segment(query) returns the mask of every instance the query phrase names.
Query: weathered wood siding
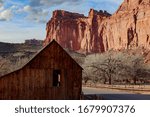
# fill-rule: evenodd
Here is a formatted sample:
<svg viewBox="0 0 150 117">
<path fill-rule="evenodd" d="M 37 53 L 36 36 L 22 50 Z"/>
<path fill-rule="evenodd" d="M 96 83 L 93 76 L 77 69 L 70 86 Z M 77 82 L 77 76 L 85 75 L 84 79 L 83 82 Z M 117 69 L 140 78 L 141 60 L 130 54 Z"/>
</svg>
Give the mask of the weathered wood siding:
<svg viewBox="0 0 150 117">
<path fill-rule="evenodd" d="M 40 52 L 28 63 L 22 68 L 21 69 L 4 76 L 0 78 L 0 99 L 52 99 L 78 99 L 80 98 L 82 83 L 82 68 L 64 51 L 55 41 L 53 42 L 52 42 Z M 52 83 L 53 81 L 53 70 L 54 70 L 57 69 L 61 70 L 61 83 L 60 87 L 53 87 Z"/>
</svg>

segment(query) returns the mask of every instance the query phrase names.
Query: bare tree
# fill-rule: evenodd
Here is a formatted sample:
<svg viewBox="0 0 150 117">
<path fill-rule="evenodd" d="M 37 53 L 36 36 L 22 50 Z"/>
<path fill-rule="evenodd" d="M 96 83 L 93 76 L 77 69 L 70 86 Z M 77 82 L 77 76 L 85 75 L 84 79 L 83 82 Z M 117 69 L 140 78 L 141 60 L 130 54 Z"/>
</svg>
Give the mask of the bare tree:
<svg viewBox="0 0 150 117">
<path fill-rule="evenodd" d="M 133 62 L 132 60 L 133 64 L 132 72 L 134 84 L 136 84 L 137 80 L 140 76 L 141 75 L 142 67 L 141 62 L 142 60 L 137 58 L 137 60 L 136 58 Z"/>
<path fill-rule="evenodd" d="M 112 82 L 112 79 L 114 79 L 114 76 L 117 72 L 119 68 L 121 68 L 122 65 L 120 60 L 115 59 L 110 56 L 105 60 L 103 61 L 105 62 L 98 64 L 100 63 L 93 63 L 93 65 L 89 66 L 95 69 L 94 72 L 95 73 L 100 77 L 101 75 L 101 79 L 104 79 L 104 84 L 106 84 L 107 80 L 111 86 Z"/>
<path fill-rule="evenodd" d="M 110 52 L 102 54 L 97 54 L 89 55 L 87 56 L 83 65 L 84 70 L 87 72 L 90 77 L 90 79 L 93 83 L 98 82 L 106 84 L 106 83 L 113 84 L 111 83 L 120 84 L 129 84 L 133 83 L 133 84 L 149 82 L 150 76 L 150 67 L 145 64 L 144 63 L 144 56 L 140 54 L 129 54 L 127 50 L 127 53 L 126 51 L 124 52 Z M 87 67 L 91 68 L 87 70 Z"/>
<path fill-rule="evenodd" d="M 137 58 L 132 61 L 132 65 L 128 70 L 129 75 L 133 78 L 133 81 L 136 86 L 137 82 L 137 81 L 143 79 L 144 81 L 145 76 L 146 78 L 149 73 L 150 72 L 143 67 L 144 62 L 143 64 L 143 59 L 139 58 Z"/>
<path fill-rule="evenodd" d="M 91 80 L 91 76 L 90 73 L 84 70 L 83 72 L 83 76 L 82 79 L 83 77 L 82 81 L 83 79 L 85 86 L 87 83 L 87 82 Z"/>
</svg>

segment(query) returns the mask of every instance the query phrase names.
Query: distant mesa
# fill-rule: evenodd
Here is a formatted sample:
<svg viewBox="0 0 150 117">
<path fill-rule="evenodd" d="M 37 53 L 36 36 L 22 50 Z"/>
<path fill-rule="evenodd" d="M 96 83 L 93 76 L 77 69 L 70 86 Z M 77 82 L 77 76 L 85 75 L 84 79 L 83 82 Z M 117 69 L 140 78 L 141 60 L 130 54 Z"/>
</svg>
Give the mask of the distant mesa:
<svg viewBox="0 0 150 117">
<path fill-rule="evenodd" d="M 42 40 L 32 39 L 27 39 L 26 41 L 25 39 L 25 44 L 28 45 L 42 45 L 43 41 Z"/>
</svg>

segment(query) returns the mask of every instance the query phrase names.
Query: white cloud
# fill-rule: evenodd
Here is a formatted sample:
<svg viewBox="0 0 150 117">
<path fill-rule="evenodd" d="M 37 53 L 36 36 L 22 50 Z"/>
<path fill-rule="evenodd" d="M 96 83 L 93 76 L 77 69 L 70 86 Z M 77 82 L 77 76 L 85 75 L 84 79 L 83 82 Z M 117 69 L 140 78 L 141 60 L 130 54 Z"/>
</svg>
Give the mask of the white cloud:
<svg viewBox="0 0 150 117">
<path fill-rule="evenodd" d="M 27 13 L 28 14 L 26 18 L 29 20 L 36 21 L 34 22 L 39 22 L 46 23 L 46 18 L 48 15 L 48 11 L 44 10 L 46 9 L 38 8 L 33 8 L 35 7 L 32 8 L 31 6 L 27 5 L 25 6 L 24 7 L 22 11 Z"/>
<path fill-rule="evenodd" d="M 17 10 L 18 8 L 18 6 L 14 5 L 13 5 L 9 8 L 12 10 Z"/>
<path fill-rule="evenodd" d="M 29 13 L 28 14 L 27 19 L 37 22 L 38 22 L 46 23 L 47 21 L 47 19 L 48 13 L 51 11 L 47 10 L 52 8 L 50 7 L 57 7 L 57 9 L 60 5 L 65 4 L 67 3 L 67 7 L 69 7 L 69 4 L 73 5 L 74 3 L 74 5 L 80 1 L 82 2 L 82 0 L 28 0 L 30 1 L 29 5 L 25 6 L 24 5 L 23 12 Z"/>
<path fill-rule="evenodd" d="M 32 10 L 31 6 L 27 5 L 25 7 L 24 5 L 23 11 L 28 12 L 32 11 Z"/>
<path fill-rule="evenodd" d="M 9 21 L 12 17 L 13 13 L 12 12 L 10 9 L 7 9 L 0 12 L 0 20 L 3 21 Z"/>
<path fill-rule="evenodd" d="M 33 9 L 30 13 L 28 17 L 26 17 L 30 20 L 32 20 L 37 22 L 46 23 L 47 21 L 46 22 L 46 18 L 48 15 L 48 11 L 40 9 L 36 10 L 38 9 Z"/>
</svg>

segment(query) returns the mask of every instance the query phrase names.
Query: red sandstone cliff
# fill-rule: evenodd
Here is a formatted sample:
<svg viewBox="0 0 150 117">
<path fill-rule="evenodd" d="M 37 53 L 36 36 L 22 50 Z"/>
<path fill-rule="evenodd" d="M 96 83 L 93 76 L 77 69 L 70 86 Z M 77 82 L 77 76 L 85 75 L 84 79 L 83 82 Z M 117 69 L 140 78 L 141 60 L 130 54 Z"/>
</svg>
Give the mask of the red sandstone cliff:
<svg viewBox="0 0 150 117">
<path fill-rule="evenodd" d="M 46 38 L 44 42 L 44 44 L 46 44 L 53 39 L 56 39 L 63 47 L 72 49 L 76 51 L 85 52 L 103 52 L 112 49 L 120 49 L 135 48 L 141 46 L 142 46 L 146 48 L 150 48 L 150 0 L 124 0 L 124 1 L 117 11 L 112 16 L 108 13 L 105 11 L 99 11 L 99 12 L 92 9 L 90 10 L 88 18 L 83 15 L 75 13 L 71 13 L 66 11 L 58 10 L 54 11 L 51 19 L 47 24 L 47 33 Z"/>
</svg>

